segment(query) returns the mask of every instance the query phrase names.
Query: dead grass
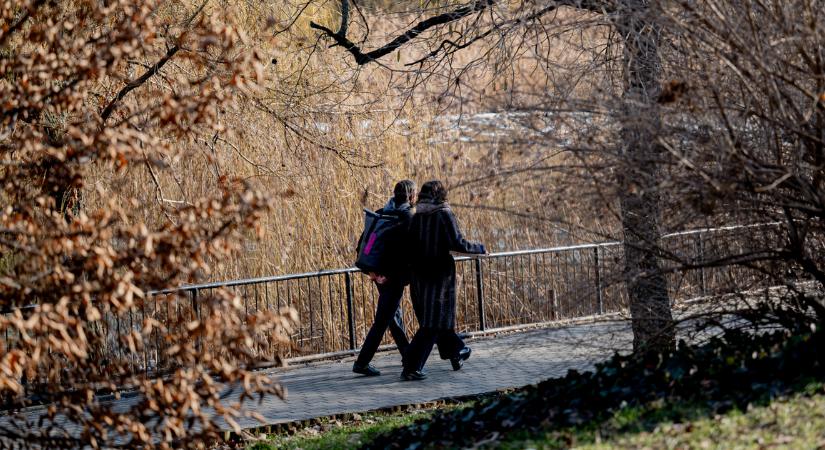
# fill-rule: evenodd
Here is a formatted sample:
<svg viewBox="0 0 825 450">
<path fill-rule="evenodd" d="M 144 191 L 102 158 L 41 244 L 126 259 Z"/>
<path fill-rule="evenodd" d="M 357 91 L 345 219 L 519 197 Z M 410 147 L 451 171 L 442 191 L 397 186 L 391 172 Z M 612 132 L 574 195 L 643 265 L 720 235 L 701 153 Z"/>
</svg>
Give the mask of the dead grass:
<svg viewBox="0 0 825 450">
<path fill-rule="evenodd" d="M 490 140 L 485 144 L 449 139 L 450 131 L 439 131 L 435 119 L 441 115 L 488 111 L 508 93 L 532 91 L 561 72 L 584 61 L 602 36 L 596 31 L 573 47 L 569 31 L 574 15 L 567 10 L 550 19 L 559 22 L 558 46 L 550 50 L 561 58 L 559 68 L 539 67 L 526 49 L 518 65 L 489 70 L 496 60 L 468 71 L 467 83 L 474 93 L 461 110 L 445 108 L 432 99 L 451 88 L 434 77 L 414 91 L 394 88 L 407 75 L 377 66 L 354 67 L 340 48 L 328 49 L 307 26 L 310 19 L 331 25 L 338 20 L 332 2 L 310 3 L 296 19 L 304 4 L 271 1 L 262 3 L 241 2 L 237 11 L 249 28 L 249 50 L 271 55 L 272 63 L 262 69 L 267 79 L 259 91 L 235 100 L 233 109 L 219 112 L 223 130 L 201 130 L 193 141 L 176 143 L 188 150 L 183 158 L 166 160 L 169 170 L 153 173 L 138 165 L 115 177 L 107 168 L 96 168 L 85 199 L 88 208 L 96 208 L 107 197 L 137 198 L 144 207 L 134 213 L 156 225 L 170 219 L 163 213 L 235 179 L 252 183 L 272 200 L 273 210 L 262 222 L 260 236 L 249 236 L 244 252 L 236 259 L 224 262 L 212 273 L 202 275 L 201 281 L 278 274 L 351 265 L 362 224 L 362 208 L 382 207 L 396 181 L 408 177 L 420 183 L 437 178 L 460 187 L 451 193 L 452 203 L 483 208 L 459 207 L 457 213 L 469 238 L 483 241 L 493 250 L 555 245 L 577 240 L 577 235 L 559 234 L 557 223 L 586 223 L 588 230 L 601 227 L 572 201 L 560 197 L 551 180 L 561 179 L 551 171 L 504 174 L 508 169 L 533 164 L 565 164 L 565 156 L 544 145 L 511 144 L 509 136 Z M 174 90 L 170 80 L 204 70 L 182 57 L 128 100 L 134 110 L 149 106 Z M 369 42 L 380 42 L 415 18 L 396 14 L 391 21 L 374 19 Z M 455 67 L 469 66 L 493 44 L 484 44 L 457 57 Z M 177 4 L 158 13 L 170 21 L 191 9 Z M 592 81 L 580 80 L 564 89 L 591 89 Z M 110 95 L 120 82 L 115 80 L 99 89 L 104 97 Z M 122 75 L 140 73 L 140 66 L 116 70 Z M 403 55 L 396 70 L 420 48 Z M 295 19 L 294 25 L 286 32 L 278 32 Z M 275 29 L 264 25 L 271 16 Z M 222 14 L 216 6 L 209 14 Z"/>
</svg>

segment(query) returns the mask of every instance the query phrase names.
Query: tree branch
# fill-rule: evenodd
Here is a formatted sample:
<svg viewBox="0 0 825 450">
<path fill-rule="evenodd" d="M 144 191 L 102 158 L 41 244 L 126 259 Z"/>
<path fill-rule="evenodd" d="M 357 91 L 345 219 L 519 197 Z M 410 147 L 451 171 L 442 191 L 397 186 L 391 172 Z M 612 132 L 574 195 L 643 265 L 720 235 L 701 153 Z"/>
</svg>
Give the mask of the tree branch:
<svg viewBox="0 0 825 450">
<path fill-rule="evenodd" d="M 352 3 L 362 22 L 365 28 L 365 32 L 363 37 L 361 41 L 362 45 L 368 38 L 370 33 L 370 29 L 369 24 L 360 7 L 358 4 L 357 0 L 352 0 Z M 825 99 L 823 99 L 823 103 L 825 103 Z"/>
<path fill-rule="evenodd" d="M 349 10 L 349 0 L 342 0 L 342 20 L 340 29 L 337 33 L 326 27 L 310 21 L 310 27 L 321 31 L 352 54 L 357 64 L 362 65 L 372 62 L 396 50 L 428 29 L 456 21 L 476 12 L 480 12 L 495 4 L 496 0 L 475 0 L 473 4 L 461 7 L 449 12 L 422 21 L 380 48 L 364 53 L 360 47 L 346 37 L 347 25 Z M 608 12 L 614 10 L 615 6 L 610 1 L 598 0 L 560 0 L 524 18 L 511 20 L 509 24 L 521 23 L 534 20 L 562 6 L 566 6 L 593 12 Z M 443 41 L 439 47 L 423 58 L 407 65 L 417 64 L 428 58 L 434 56 L 448 46 L 453 46 L 455 51 L 464 48 L 488 35 L 499 27 L 496 26 L 479 36 L 463 44 L 458 44 L 451 41 Z"/>
<path fill-rule="evenodd" d="M 101 113 L 101 117 L 104 124 L 111 115 L 118 104 L 129 92 L 141 86 L 160 70 L 181 48 L 176 44 L 170 48 L 162 58 L 145 72 L 138 78 L 130 82 L 123 88 L 119 92 L 109 103 Z"/>
<path fill-rule="evenodd" d="M 259 110 L 268 114 L 284 126 L 284 128 L 296 136 L 300 139 L 320 148 L 331 152 L 349 165 L 356 167 L 370 169 L 380 167 L 384 163 L 372 164 L 363 164 L 357 163 L 351 160 L 346 156 L 344 151 L 330 146 L 323 143 L 310 137 L 301 129 L 292 124 L 272 110 L 259 100 L 255 100 L 254 104 Z"/>
<path fill-rule="evenodd" d="M 534 21 L 542 17 L 548 13 L 556 10 L 560 7 L 565 6 L 573 7 L 594 12 L 605 12 L 609 10 L 606 3 L 599 1 L 568 0 L 566 1 L 557 1 L 550 5 L 525 17 L 512 19 L 500 24 L 491 27 L 486 31 L 461 43 L 455 42 L 448 39 L 442 41 L 440 45 L 423 57 L 415 61 L 406 64 L 406 66 L 411 66 L 419 64 L 437 55 L 442 52 L 453 53 L 466 48 L 475 43 L 485 38 L 496 31 L 501 31 L 504 26 L 512 26 Z"/>
<path fill-rule="evenodd" d="M 5 29 L 0 28 L 1 33 L 0 36 L 0 45 L 4 45 L 9 36 L 16 32 L 32 15 L 32 13 L 41 7 L 46 2 L 43 0 L 39 0 L 33 3 L 35 4 L 28 5 L 23 8 L 24 10 L 16 22 L 10 25 Z"/>
<path fill-rule="evenodd" d="M 348 27 L 349 13 L 349 0 L 341 0 L 341 23 L 337 34 L 343 37 L 346 37 Z"/>
<path fill-rule="evenodd" d="M 336 33 L 324 26 L 310 21 L 310 27 L 322 31 L 333 40 L 352 54 L 357 64 L 362 65 L 372 62 L 396 50 L 428 29 L 456 21 L 473 13 L 481 11 L 493 5 L 496 0 L 475 0 L 473 4 L 458 8 L 450 12 L 435 16 L 420 22 L 382 47 L 365 53 L 354 43 L 342 34 Z M 346 30 L 346 26 L 342 26 L 342 30 Z"/>
<path fill-rule="evenodd" d="M 183 35 L 197 16 L 202 12 L 209 0 L 204 0 L 196 10 L 187 19 L 183 25 L 184 31 L 176 40 L 175 44 L 167 50 L 166 54 L 157 62 L 147 69 L 145 73 L 138 78 L 130 82 L 118 92 L 118 93 L 108 104 L 101 113 L 102 121 L 104 125 L 115 109 L 120 101 L 131 91 L 141 86 L 160 70 L 180 49 L 180 40 Z"/>
</svg>

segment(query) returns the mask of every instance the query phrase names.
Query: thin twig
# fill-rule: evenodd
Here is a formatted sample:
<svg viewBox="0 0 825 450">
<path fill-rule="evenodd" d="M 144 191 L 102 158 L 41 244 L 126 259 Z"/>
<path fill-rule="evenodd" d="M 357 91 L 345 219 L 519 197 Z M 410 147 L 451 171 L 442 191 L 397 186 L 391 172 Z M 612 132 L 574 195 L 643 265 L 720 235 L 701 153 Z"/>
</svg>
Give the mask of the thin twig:
<svg viewBox="0 0 825 450">
<path fill-rule="evenodd" d="M 101 113 L 102 121 L 104 125 L 121 100 L 131 91 L 141 86 L 153 76 L 158 73 L 163 66 L 181 49 L 180 40 L 182 36 L 194 20 L 203 10 L 208 2 L 208 0 L 204 0 L 201 4 L 189 18 L 184 23 L 184 31 L 178 37 L 175 44 L 167 50 L 166 54 L 157 62 L 146 70 L 140 77 L 130 82 L 118 92 L 118 93 L 108 104 Z"/>
</svg>

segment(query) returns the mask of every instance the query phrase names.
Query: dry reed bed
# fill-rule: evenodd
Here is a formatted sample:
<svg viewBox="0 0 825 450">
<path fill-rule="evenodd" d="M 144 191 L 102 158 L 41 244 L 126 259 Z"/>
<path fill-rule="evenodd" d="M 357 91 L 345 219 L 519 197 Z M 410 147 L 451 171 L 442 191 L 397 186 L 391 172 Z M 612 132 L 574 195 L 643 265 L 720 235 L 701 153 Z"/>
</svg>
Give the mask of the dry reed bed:
<svg viewBox="0 0 825 450">
<path fill-rule="evenodd" d="M 595 88 L 596 81 L 583 76 L 565 83 L 549 84 L 595 62 L 604 49 L 599 29 L 577 41 L 569 36 L 578 17 L 563 11 L 552 19 L 560 23 L 558 35 L 536 39 L 552 39 L 551 54 L 560 61 L 557 67 L 540 66 L 525 44 L 517 63 L 504 66 L 495 58 L 482 65 L 476 60 L 491 49 L 495 42 L 459 55 L 451 64 L 465 71 L 464 86 L 473 94 L 458 99 L 455 86 L 428 72 L 419 82 L 404 69 L 403 62 L 428 49 L 414 48 L 392 67 L 354 67 L 340 49 L 327 50 L 308 26 L 309 19 L 334 23 L 337 19 L 330 3 L 311 4 L 286 32 L 276 33 L 262 25 L 270 11 L 278 27 L 291 22 L 301 5 L 269 2 L 240 5 L 247 22 L 250 48 L 271 56 L 272 62 L 262 69 L 269 80 L 256 92 L 234 99 L 233 107 L 220 111 L 223 130 L 203 130 L 193 141 L 174 143 L 186 150 L 181 158 L 151 155 L 166 162 L 166 170 L 152 171 L 141 165 L 130 166 L 124 174 L 113 175 L 107 168 L 95 167 L 84 199 L 86 208 L 97 208 L 107 198 L 138 199 L 141 208 L 132 212 L 137 219 L 158 226 L 171 219 L 167 213 L 227 183 L 246 182 L 267 194 L 273 206 L 261 221 L 257 235 L 249 235 L 242 252 L 230 261 L 216 261 L 212 272 L 188 281 L 199 282 L 289 273 L 350 266 L 362 224 L 362 208 L 382 207 L 397 179 L 410 178 L 420 182 L 437 178 L 457 187 L 450 194 L 468 238 L 485 242 L 491 250 L 544 247 L 603 238 L 613 226 L 613 218 L 593 214 L 584 186 L 570 185 L 563 168 L 572 161 L 557 145 L 577 139 L 576 123 L 568 123 L 564 137 L 556 133 L 562 119 L 544 116 L 519 118 L 517 126 L 467 129 L 443 125 L 443 118 L 518 106 L 523 93 L 555 89 L 559 96 L 581 96 Z M 302 324 L 293 335 L 297 353 L 336 350 L 348 343 L 342 280 L 328 279 L 317 286 L 283 285 L 268 293 L 248 289 L 239 293 L 245 303 L 256 307 L 292 307 L 298 312 Z M 490 267 L 491 282 L 499 281 L 488 301 L 491 323 L 504 325 L 545 317 L 534 310 L 546 311 L 548 291 L 539 299 L 520 298 L 509 291 L 539 293 L 539 288 L 506 287 L 509 267 Z M 173 91 L 176 74 L 192 74 L 205 69 L 182 59 L 169 66 L 126 100 L 133 110 L 149 107 Z M 164 323 L 181 324 L 197 315 L 190 298 L 149 298 L 138 315 L 148 315 Z M 357 342 L 363 337 L 374 310 L 375 290 L 360 279 L 354 301 Z M 380 43 L 415 18 L 402 14 L 371 29 L 370 39 Z M 462 302 L 461 330 L 471 330 L 479 320 L 471 300 Z M 461 274 L 459 288 L 469 300 L 472 286 L 470 274 Z M 168 8 L 158 14 L 178 18 L 186 9 Z M 128 317 L 111 321 L 110 330 L 125 329 Z M 154 359 L 162 360 L 162 339 L 158 335 Z M 102 94 L 116 89 L 119 79 L 100 87 Z M 558 168 L 538 171 L 521 170 L 539 165 Z M 524 132 L 538 132 L 528 143 L 522 139 Z M 123 67 L 125 78 L 136 68 Z M 143 366 L 157 366 L 146 357 Z"/>
<path fill-rule="evenodd" d="M 434 81 L 414 91 L 389 88 L 400 75 L 380 67 L 353 68 L 342 52 L 308 45 L 314 37 L 305 25 L 309 18 L 335 20 L 329 4 L 321 4 L 298 20 L 290 31 L 271 40 L 255 19 L 260 19 L 265 7 L 245 4 L 250 30 L 250 46 L 274 56 L 278 63 L 265 68 L 271 81 L 255 95 L 236 99 L 234 108 L 220 113 L 225 129 L 219 133 L 203 133 L 196 141 L 176 143 L 188 150 L 186 157 L 167 161 L 168 170 L 151 174 L 142 166 L 131 167 L 124 176 L 115 176 L 102 167 L 95 170 L 93 186 L 85 195 L 87 208 L 94 208 L 109 196 L 140 199 L 143 210 L 134 212 L 155 225 L 167 220 L 164 213 L 228 182 L 248 181 L 272 198 L 272 209 L 262 222 L 260 236 L 250 236 L 243 254 L 197 281 L 277 274 L 350 265 L 362 223 L 362 208 L 382 207 L 397 179 L 410 178 L 420 182 L 437 178 L 460 187 L 451 193 L 452 203 L 488 209 L 456 208 L 469 237 L 485 242 L 493 249 L 525 248 L 571 242 L 575 237 L 563 236 L 548 222 L 583 222 L 593 229 L 591 218 L 577 216 L 571 207 L 552 193 L 558 186 L 546 185 L 552 177 L 530 173 L 505 176 L 502 172 L 539 161 L 564 164 L 564 154 L 549 147 L 558 136 L 544 136 L 548 142 L 527 146 L 514 141 L 513 130 L 480 144 L 470 131 L 470 143 L 455 139 L 456 129 L 440 129 L 434 118 L 494 106 L 476 100 L 460 110 L 440 111 L 428 97 L 444 88 Z M 137 106 L 148 106 L 171 88 L 165 79 L 175 77 L 177 71 L 197 71 L 184 60 L 154 79 L 130 99 Z M 473 79 L 480 89 L 503 81 L 494 73 Z M 531 83 L 529 74 L 536 71 L 528 57 L 524 59 L 523 73 L 507 75 Z M 535 216 L 539 219 L 493 211 L 489 208 Z M 381 42 L 381 26 L 371 30 L 377 42 Z M 551 212 L 543 209 L 553 200 L 559 201 Z M 398 29 L 386 23 L 384 34 Z"/>
</svg>

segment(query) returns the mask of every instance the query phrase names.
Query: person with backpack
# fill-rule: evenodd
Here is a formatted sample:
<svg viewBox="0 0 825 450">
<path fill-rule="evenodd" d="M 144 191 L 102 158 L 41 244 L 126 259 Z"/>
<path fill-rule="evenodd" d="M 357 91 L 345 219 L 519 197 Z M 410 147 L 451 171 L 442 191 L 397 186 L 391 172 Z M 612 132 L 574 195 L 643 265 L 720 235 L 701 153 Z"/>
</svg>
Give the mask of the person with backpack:
<svg viewBox="0 0 825 450">
<path fill-rule="evenodd" d="M 435 180 L 424 183 L 419 193 L 415 213 L 411 221 L 408 236 L 411 261 L 411 272 L 410 291 L 414 310 L 420 327 L 414 336 L 403 358 L 402 380 L 422 380 L 426 378 L 423 368 L 436 342 L 442 359 L 449 359 L 454 370 L 459 370 L 472 352 L 455 332 L 456 304 L 456 272 L 454 259 L 450 252 L 473 254 L 486 254 L 484 244 L 470 242 L 465 239 L 447 202 L 447 190 L 440 181 Z"/>
<path fill-rule="evenodd" d="M 382 209 L 375 211 L 367 211 L 366 226 L 357 246 L 359 256 L 355 265 L 368 274 L 375 283 L 379 293 L 374 322 L 368 332 L 352 370 L 356 373 L 368 376 L 380 376 L 380 371 L 370 364 L 388 327 L 399 351 L 403 357 L 409 344 L 404 328 L 400 305 L 405 285 L 409 284 L 409 260 L 403 248 L 410 220 L 413 216 L 412 205 L 415 201 L 416 184 L 410 180 L 402 180 L 395 185 L 393 196 Z"/>
</svg>

